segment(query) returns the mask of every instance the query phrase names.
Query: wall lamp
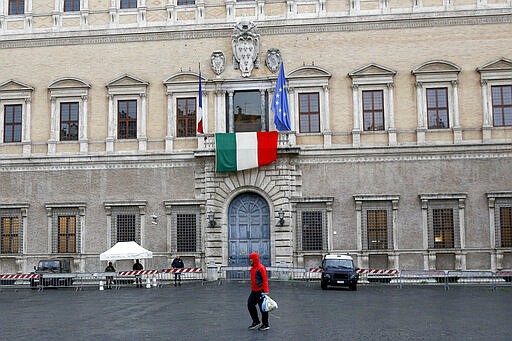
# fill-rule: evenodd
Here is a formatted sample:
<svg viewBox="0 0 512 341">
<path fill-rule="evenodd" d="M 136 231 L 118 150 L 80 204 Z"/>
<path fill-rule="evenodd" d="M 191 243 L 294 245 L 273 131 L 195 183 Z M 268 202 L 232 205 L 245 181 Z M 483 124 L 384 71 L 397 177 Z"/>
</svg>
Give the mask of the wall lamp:
<svg viewBox="0 0 512 341">
<path fill-rule="evenodd" d="M 280 208 L 280 209 L 278 213 L 279 222 L 278 223 L 279 226 L 283 226 L 285 222 L 284 216 L 284 212 L 283 208 Z"/>
<path fill-rule="evenodd" d="M 216 225 L 215 216 L 215 212 L 211 211 L 207 213 L 208 226 L 211 227 L 215 227 Z"/>
<path fill-rule="evenodd" d="M 152 221 L 151 219 L 151 224 L 156 225 L 158 224 L 158 216 L 155 214 L 154 213 L 151 217 Z"/>
</svg>

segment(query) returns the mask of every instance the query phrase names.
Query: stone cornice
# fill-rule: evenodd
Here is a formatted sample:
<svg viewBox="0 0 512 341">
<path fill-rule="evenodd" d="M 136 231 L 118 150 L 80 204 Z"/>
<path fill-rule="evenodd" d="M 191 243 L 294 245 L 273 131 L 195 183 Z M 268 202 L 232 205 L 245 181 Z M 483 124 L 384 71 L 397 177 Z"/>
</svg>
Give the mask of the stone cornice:
<svg viewBox="0 0 512 341">
<path fill-rule="evenodd" d="M 348 16 L 324 18 L 288 20 L 268 20 L 255 22 L 261 35 L 273 35 L 356 31 L 432 27 L 512 23 L 512 9 L 492 9 L 445 12 L 355 16 Z M 48 32 L 25 34 L 0 35 L 0 48 L 23 48 L 51 46 L 106 44 L 129 42 L 158 41 L 190 39 L 219 38 L 230 38 L 233 30 L 233 22 L 229 22 L 222 24 L 213 24 L 170 26 L 131 28 L 124 28 L 97 30 L 82 30 L 52 33 Z"/>
</svg>

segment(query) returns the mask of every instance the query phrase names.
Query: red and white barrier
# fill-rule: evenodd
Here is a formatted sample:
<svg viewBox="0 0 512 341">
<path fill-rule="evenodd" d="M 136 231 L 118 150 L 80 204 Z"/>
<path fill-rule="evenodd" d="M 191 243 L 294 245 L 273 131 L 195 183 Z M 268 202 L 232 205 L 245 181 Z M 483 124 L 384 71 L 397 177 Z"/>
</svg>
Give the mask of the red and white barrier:
<svg viewBox="0 0 512 341">
<path fill-rule="evenodd" d="M 174 268 L 172 269 L 164 269 L 160 272 L 165 273 L 201 273 L 203 272 L 202 268 Z"/>
<path fill-rule="evenodd" d="M 398 275 L 398 270 L 388 269 L 360 269 L 356 272 L 362 275 L 390 275 L 388 276 L 394 275 Z"/>
<path fill-rule="evenodd" d="M 309 268 L 309 272 L 312 273 L 319 273 L 323 272 L 323 270 L 319 268 Z"/>
<path fill-rule="evenodd" d="M 39 275 L 35 274 L 0 274 L 0 279 L 35 279 L 40 277 Z"/>
<path fill-rule="evenodd" d="M 126 276 L 143 275 L 151 275 L 156 274 L 159 272 L 156 270 L 138 270 L 134 271 L 122 271 L 118 272 L 118 276 Z"/>
</svg>

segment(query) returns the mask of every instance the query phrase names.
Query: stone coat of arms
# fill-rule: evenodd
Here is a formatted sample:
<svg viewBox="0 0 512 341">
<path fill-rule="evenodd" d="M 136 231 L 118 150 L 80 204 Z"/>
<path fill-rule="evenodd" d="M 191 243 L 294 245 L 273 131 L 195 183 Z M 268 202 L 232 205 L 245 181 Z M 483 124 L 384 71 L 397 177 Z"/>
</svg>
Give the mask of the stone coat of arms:
<svg viewBox="0 0 512 341">
<path fill-rule="evenodd" d="M 234 31 L 232 37 L 232 44 L 235 68 L 236 69 L 240 69 L 243 77 L 250 77 L 253 68 L 259 68 L 259 34 L 256 33 L 256 28 L 253 22 L 242 21 L 235 25 Z"/>
</svg>

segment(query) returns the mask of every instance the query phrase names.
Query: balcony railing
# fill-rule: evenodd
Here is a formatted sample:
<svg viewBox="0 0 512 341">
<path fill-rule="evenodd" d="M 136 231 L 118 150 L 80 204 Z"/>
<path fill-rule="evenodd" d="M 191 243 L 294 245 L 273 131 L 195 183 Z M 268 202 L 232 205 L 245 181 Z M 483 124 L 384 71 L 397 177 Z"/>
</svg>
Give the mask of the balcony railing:
<svg viewBox="0 0 512 341">
<path fill-rule="evenodd" d="M 288 132 L 279 132 L 278 139 L 278 149 L 290 148 L 296 146 L 295 131 L 290 131 Z M 198 137 L 198 151 L 215 151 L 215 134 L 205 134 Z"/>
</svg>

